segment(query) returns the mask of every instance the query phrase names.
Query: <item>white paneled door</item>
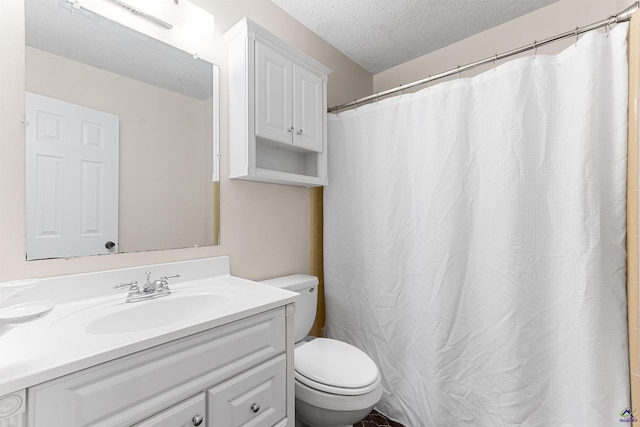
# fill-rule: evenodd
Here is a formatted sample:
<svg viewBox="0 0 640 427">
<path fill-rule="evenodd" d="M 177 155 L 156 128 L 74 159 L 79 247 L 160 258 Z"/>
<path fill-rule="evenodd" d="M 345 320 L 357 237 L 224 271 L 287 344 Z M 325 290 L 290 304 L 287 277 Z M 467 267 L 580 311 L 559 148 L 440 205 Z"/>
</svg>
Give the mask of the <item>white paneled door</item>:
<svg viewBox="0 0 640 427">
<path fill-rule="evenodd" d="M 26 93 L 26 149 L 27 259 L 37 259 L 105 254 L 117 252 L 118 232 L 118 185 L 119 117 L 115 115 L 32 93 Z"/>
</svg>

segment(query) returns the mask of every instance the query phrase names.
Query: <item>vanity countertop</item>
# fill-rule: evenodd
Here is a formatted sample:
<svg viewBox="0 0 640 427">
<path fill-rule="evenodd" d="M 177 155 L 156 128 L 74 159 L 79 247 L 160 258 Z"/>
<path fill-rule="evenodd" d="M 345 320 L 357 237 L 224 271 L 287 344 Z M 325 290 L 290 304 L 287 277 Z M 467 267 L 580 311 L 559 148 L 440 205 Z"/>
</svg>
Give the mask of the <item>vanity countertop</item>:
<svg viewBox="0 0 640 427">
<path fill-rule="evenodd" d="M 105 362 L 219 326 L 294 302 L 299 294 L 228 275 L 228 259 L 223 257 L 137 268 L 54 278 L 45 290 L 24 296 L 18 301 L 54 296 L 55 307 L 50 313 L 36 320 L 0 329 L 0 396 Z M 155 299 L 125 304 L 126 292 L 113 291 L 114 279 L 139 276 L 145 270 L 179 271 L 184 281 L 171 284 L 172 294 Z M 82 282 L 85 289 L 72 298 L 68 294 Z M 124 313 L 129 315 L 112 321 L 112 313 Z M 179 310 L 171 310 L 175 301 L 183 303 Z M 186 310 L 187 318 L 183 319 L 175 311 Z M 87 279 L 94 279 L 95 284 L 87 285 Z M 195 313 L 184 308 L 194 306 Z"/>
</svg>

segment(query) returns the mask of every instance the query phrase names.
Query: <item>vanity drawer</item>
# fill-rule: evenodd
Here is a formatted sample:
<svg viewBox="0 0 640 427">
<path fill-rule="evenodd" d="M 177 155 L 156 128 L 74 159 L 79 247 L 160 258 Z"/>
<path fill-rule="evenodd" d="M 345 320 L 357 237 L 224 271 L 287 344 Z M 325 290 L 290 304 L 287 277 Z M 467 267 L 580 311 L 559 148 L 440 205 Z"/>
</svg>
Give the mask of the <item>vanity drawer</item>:
<svg viewBox="0 0 640 427">
<path fill-rule="evenodd" d="M 28 427 L 78 427 L 83 426 L 106 427 L 129 426 L 174 404 L 280 354 L 285 352 L 285 317 L 284 308 L 280 308 L 127 356 L 33 387 L 28 390 Z"/>
<path fill-rule="evenodd" d="M 205 393 L 199 393 L 198 395 L 179 403 L 157 414 L 152 416 L 141 422 L 131 427 L 177 427 L 206 426 L 206 414 Z"/>
<path fill-rule="evenodd" d="M 286 416 L 286 360 L 284 354 L 257 367 L 252 370 L 237 376 L 213 388 L 208 391 L 208 401 L 209 427 L 271 427 Z"/>
</svg>

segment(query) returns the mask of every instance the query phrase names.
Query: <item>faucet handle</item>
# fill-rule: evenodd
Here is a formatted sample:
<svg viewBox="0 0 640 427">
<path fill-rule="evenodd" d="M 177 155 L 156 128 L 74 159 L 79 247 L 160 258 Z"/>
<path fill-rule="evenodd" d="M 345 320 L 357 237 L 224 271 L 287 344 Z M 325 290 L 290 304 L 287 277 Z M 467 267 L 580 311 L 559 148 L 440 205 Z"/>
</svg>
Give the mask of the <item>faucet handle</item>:
<svg viewBox="0 0 640 427">
<path fill-rule="evenodd" d="M 160 283 L 162 288 L 168 289 L 169 280 L 168 279 L 178 278 L 181 277 L 180 274 L 174 274 L 176 275 L 168 276 L 161 276 L 160 279 Z"/>
<path fill-rule="evenodd" d="M 134 280 L 130 282 L 120 283 L 118 283 L 112 287 L 115 289 L 119 289 L 128 287 L 130 293 L 134 293 L 138 291 L 139 289 L 137 285 L 138 281 Z"/>
</svg>

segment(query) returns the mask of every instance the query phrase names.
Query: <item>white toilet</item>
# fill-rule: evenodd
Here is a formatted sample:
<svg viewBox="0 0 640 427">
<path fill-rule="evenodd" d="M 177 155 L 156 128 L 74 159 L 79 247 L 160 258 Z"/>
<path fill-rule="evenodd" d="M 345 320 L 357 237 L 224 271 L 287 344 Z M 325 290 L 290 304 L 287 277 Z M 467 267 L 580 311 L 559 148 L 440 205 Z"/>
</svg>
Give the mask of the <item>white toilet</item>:
<svg viewBox="0 0 640 427">
<path fill-rule="evenodd" d="M 322 426 L 341 427 L 351 426 L 365 417 L 380 399 L 382 394 L 381 379 L 377 366 L 365 353 L 350 344 L 327 338 L 317 338 L 310 341 L 304 341 L 312 326 L 316 316 L 318 279 L 313 276 L 299 274 L 281 277 L 263 281 L 262 283 L 300 293 L 301 297 L 295 308 L 295 336 L 296 346 L 294 356 L 295 376 L 296 426 L 318 427 Z"/>
</svg>

